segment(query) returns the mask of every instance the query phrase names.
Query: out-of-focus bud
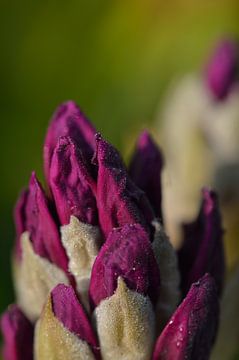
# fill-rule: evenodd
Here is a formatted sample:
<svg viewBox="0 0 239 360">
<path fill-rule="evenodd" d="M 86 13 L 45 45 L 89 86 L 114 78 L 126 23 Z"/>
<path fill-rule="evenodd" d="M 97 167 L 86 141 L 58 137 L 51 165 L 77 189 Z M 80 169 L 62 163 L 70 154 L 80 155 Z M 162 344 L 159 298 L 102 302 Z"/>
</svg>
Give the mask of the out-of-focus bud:
<svg viewBox="0 0 239 360">
<path fill-rule="evenodd" d="M 145 296 L 148 295 L 154 305 L 156 304 L 158 298 L 160 281 L 159 269 L 153 252 L 151 243 L 145 230 L 138 224 L 126 225 L 124 227 L 113 230 L 109 235 L 105 243 L 101 249 L 93 265 L 89 293 L 91 305 L 94 308 L 104 299 L 112 295 L 116 289 L 118 277 L 122 278 L 129 289 L 139 292 Z"/>
<path fill-rule="evenodd" d="M 128 175 L 125 167 L 118 152 L 114 147 L 99 136 L 96 139 L 97 144 L 95 156 L 95 161 L 98 165 L 97 194 L 97 204 L 99 215 L 99 220 L 105 239 L 114 227 L 115 228 L 128 224 L 140 223 L 149 232 L 151 221 L 153 220 L 154 216 L 151 206 L 143 191 L 138 188 L 132 181 Z"/>
<path fill-rule="evenodd" d="M 191 360 L 204 360 L 209 359 L 210 352 L 215 339 L 218 325 L 219 311 L 219 306 L 216 288 L 213 278 L 207 274 L 197 282 L 193 284 L 187 296 L 175 312 L 160 336 L 157 340 L 152 360 L 182 360 L 186 359 Z"/>
<path fill-rule="evenodd" d="M 239 62 L 239 48 L 237 43 L 230 39 L 220 42 L 213 55 L 209 62 L 207 69 L 207 85 L 209 89 L 213 95 L 216 99 L 221 100 L 225 98 L 237 80 L 239 80 L 237 72 L 239 68 L 238 66 Z"/>
<path fill-rule="evenodd" d="M 182 247 L 178 252 L 179 266 L 181 273 L 181 285 L 184 296 L 188 291 L 192 283 L 198 280 L 207 272 L 213 276 L 215 280 L 219 294 L 222 292 L 225 268 L 223 243 L 222 241 L 223 233 L 217 197 L 214 191 L 204 189 L 202 193 L 203 198 L 201 208 L 197 219 L 191 224 L 184 225 L 184 241 Z"/>
<path fill-rule="evenodd" d="M 156 216 L 162 221 L 161 200 L 162 200 L 161 181 L 161 173 L 163 166 L 164 161 L 162 154 L 160 150 L 147 131 L 141 132 L 141 134 L 137 142 L 136 149 L 130 164 L 129 172 L 133 180 L 137 186 L 145 192 L 154 210 Z"/>
<path fill-rule="evenodd" d="M 74 140 L 88 160 L 90 160 L 93 154 L 95 141 L 94 136 L 96 132 L 93 126 L 84 115 L 76 104 L 73 101 L 69 101 L 59 106 L 54 115 L 49 126 L 45 141 L 44 150 L 44 166 L 46 178 L 48 181 L 49 177 L 49 173 L 53 154 L 53 152 L 57 144 L 58 139 L 62 136 L 70 136 Z"/>
<path fill-rule="evenodd" d="M 90 170 L 86 161 L 76 144 L 68 137 L 61 137 L 58 141 L 57 145 L 53 152 L 49 175 L 49 185 L 52 192 L 61 224 L 69 224 L 71 215 L 75 216 L 82 222 L 94 225 L 97 223 L 97 214 L 96 201 L 92 189 L 94 182 L 90 174 Z"/>
<path fill-rule="evenodd" d="M 224 221 L 225 233 L 225 249 L 228 268 L 232 269 L 238 262 L 239 244 L 237 240 L 239 233 L 239 223 L 237 214 L 239 209 L 239 144 L 238 140 L 239 136 L 239 45 L 238 40 L 229 38 L 225 40 L 220 40 L 217 48 L 208 65 L 207 70 L 200 73 L 188 74 L 178 81 L 173 83 L 165 101 L 160 103 L 160 113 L 158 119 L 159 132 L 161 136 L 167 167 L 163 173 L 163 203 L 164 223 L 171 240 L 178 247 L 182 237 L 180 224 L 190 222 L 195 218 L 199 201 L 199 191 L 205 184 L 214 188 L 219 193 L 221 209 Z"/>
<path fill-rule="evenodd" d="M 3 350 L 3 354 L 4 360 L 33 360 L 33 326 L 25 316 L 17 305 L 11 305 L 6 312 L 2 315 L 1 322 L 1 329 L 4 339 Z"/>
<path fill-rule="evenodd" d="M 65 251 L 61 243 L 60 236 L 57 226 L 50 211 L 48 201 L 41 186 L 34 173 L 33 173 L 30 180 L 29 187 L 29 193 L 27 198 L 26 211 L 26 228 L 30 235 L 30 238 L 32 242 L 34 251 L 41 257 L 43 257 L 55 264 L 60 268 L 67 272 L 68 268 L 68 262 Z"/>
<path fill-rule="evenodd" d="M 52 290 L 41 316 L 36 325 L 35 340 L 35 360 L 55 359 L 58 360 L 62 359 L 81 360 L 89 359 L 90 360 L 99 359 L 99 350 L 96 337 L 88 319 L 72 288 L 61 284 Z"/>
</svg>

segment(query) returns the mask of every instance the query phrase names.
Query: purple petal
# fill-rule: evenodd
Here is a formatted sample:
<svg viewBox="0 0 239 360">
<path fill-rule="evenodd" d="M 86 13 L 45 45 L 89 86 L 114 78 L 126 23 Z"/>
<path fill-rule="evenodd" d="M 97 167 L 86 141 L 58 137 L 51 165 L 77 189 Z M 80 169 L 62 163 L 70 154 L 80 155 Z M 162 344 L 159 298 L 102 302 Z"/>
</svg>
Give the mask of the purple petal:
<svg viewBox="0 0 239 360">
<path fill-rule="evenodd" d="M 223 233 L 217 197 L 214 191 L 204 189 L 202 193 L 203 196 L 201 208 L 198 216 L 196 220 L 190 224 L 184 225 L 184 240 L 182 248 L 178 252 L 179 267 L 181 272 L 182 286 L 183 293 L 186 294 L 192 283 L 196 281 L 207 272 L 213 276 L 217 285 L 220 294 L 224 283 L 223 282 L 225 267 L 224 260 Z"/>
<path fill-rule="evenodd" d="M 190 290 L 185 299 L 177 309 L 159 337 L 157 341 L 152 360 L 205 360 L 209 359 L 210 352 L 215 339 L 218 325 L 219 309 L 219 304 L 214 280 L 210 275 L 206 274 L 202 279 L 192 285 Z"/>
<path fill-rule="evenodd" d="M 33 244 L 33 247 L 36 253 L 41 256 L 46 258 L 67 272 L 68 266 L 68 261 L 66 256 L 65 251 L 61 243 L 60 236 L 58 229 L 51 214 L 48 201 L 44 192 L 41 186 L 34 173 L 33 173 L 30 180 L 29 187 L 29 193 L 27 201 L 26 210 L 26 228 L 30 234 L 30 238 Z"/>
<path fill-rule="evenodd" d="M 11 305 L 8 309 L 3 315 L 1 319 L 1 330 L 4 338 L 3 351 L 3 356 L 5 360 L 33 360 L 33 326 L 20 310 L 17 305 Z"/>
<path fill-rule="evenodd" d="M 63 324 L 66 329 L 73 333 L 82 340 L 87 342 L 91 347 L 98 360 L 99 356 L 99 348 L 97 340 L 91 325 L 81 305 L 78 300 L 76 295 L 72 287 L 61 284 L 59 284 L 52 290 L 51 294 L 53 310 L 54 314 L 59 321 Z"/>
<path fill-rule="evenodd" d="M 50 187 L 55 201 L 56 207 L 61 224 L 69 224 L 71 215 L 76 216 L 80 221 L 94 225 L 97 225 L 97 210 L 95 197 L 92 191 L 92 187 L 95 186 L 94 181 L 90 174 L 90 170 L 87 166 L 82 154 L 72 140 L 68 137 L 61 137 L 58 141 L 57 147 L 55 148 L 50 169 L 49 180 Z"/>
<path fill-rule="evenodd" d="M 120 227 L 126 224 L 130 224 L 139 223 L 149 231 L 151 222 L 154 217 L 152 209 L 143 191 L 140 190 L 132 181 L 128 175 L 125 167 L 118 152 L 114 147 L 99 136 L 96 138 L 97 146 L 95 158 L 98 164 L 97 195 L 97 204 L 99 216 L 99 220 L 105 239 L 113 228 Z"/>
<path fill-rule="evenodd" d="M 161 200 L 162 202 L 161 179 L 161 173 L 164 163 L 162 154 L 160 150 L 151 137 L 147 131 L 143 131 L 140 136 L 137 143 L 135 152 L 132 159 L 129 170 L 131 177 L 137 186 L 145 192 L 154 210 L 156 216 L 162 221 Z"/>
<path fill-rule="evenodd" d="M 18 259 L 22 258 L 21 257 L 21 249 L 20 238 L 22 234 L 26 229 L 26 204 L 28 195 L 28 191 L 24 189 L 20 195 L 19 199 L 17 201 L 14 211 L 14 218 L 16 233 L 15 252 Z"/>
<path fill-rule="evenodd" d="M 89 291 L 89 295 L 92 308 L 96 307 L 102 300 L 112 295 L 117 287 L 117 280 L 120 275 L 123 278 L 129 288 L 145 295 L 148 295 L 155 305 L 158 297 L 160 278 L 158 266 L 150 243 L 148 235 L 142 227 L 138 224 L 132 225 L 125 225 L 124 227 L 113 230 L 108 237 L 105 243 L 101 249 L 97 257 L 93 266 Z"/>
<path fill-rule="evenodd" d="M 49 175 L 51 162 L 54 150 L 57 144 L 59 137 L 64 136 L 70 136 L 77 144 L 85 156 L 90 160 L 94 152 L 95 140 L 95 134 L 96 132 L 93 126 L 89 121 L 84 115 L 76 104 L 72 101 L 69 101 L 59 106 L 54 115 L 49 126 L 45 141 L 44 150 L 44 168 L 47 181 L 49 180 Z"/>
<path fill-rule="evenodd" d="M 222 41 L 216 49 L 208 65 L 207 72 L 207 83 L 208 87 L 214 96 L 219 100 L 224 99 L 228 94 L 231 89 L 237 78 L 237 73 L 239 62 L 239 48 L 237 43 L 229 39 Z"/>
</svg>

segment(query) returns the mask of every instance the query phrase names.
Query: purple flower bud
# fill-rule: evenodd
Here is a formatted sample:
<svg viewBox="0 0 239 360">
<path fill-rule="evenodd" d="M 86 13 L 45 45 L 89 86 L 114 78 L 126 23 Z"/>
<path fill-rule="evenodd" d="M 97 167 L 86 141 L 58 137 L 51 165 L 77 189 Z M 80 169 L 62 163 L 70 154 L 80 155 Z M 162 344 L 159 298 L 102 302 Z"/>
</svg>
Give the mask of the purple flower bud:
<svg viewBox="0 0 239 360">
<path fill-rule="evenodd" d="M 206 274 L 202 279 L 192 285 L 190 290 L 187 296 L 175 312 L 159 337 L 156 343 L 156 345 L 152 359 L 155 360 L 196 360 L 205 360 L 209 359 L 210 351 L 215 339 L 218 325 L 219 311 L 219 304 L 214 280 L 210 275 Z"/>
<path fill-rule="evenodd" d="M 154 210 L 156 216 L 161 220 L 162 220 L 161 202 L 162 198 L 161 185 L 161 173 L 164 163 L 162 154 L 160 150 L 153 140 L 150 135 L 147 131 L 143 131 L 140 136 L 137 143 L 135 152 L 130 165 L 129 172 L 133 180 L 137 186 L 145 192 Z"/>
<path fill-rule="evenodd" d="M 159 269 L 152 249 L 151 243 L 147 234 L 143 228 L 137 223 L 132 225 L 126 225 L 121 228 L 113 230 L 109 235 L 105 243 L 101 249 L 97 257 L 93 266 L 89 291 L 89 295 L 92 307 L 96 307 L 102 300 L 112 295 L 117 287 L 117 281 L 119 276 L 123 279 L 128 287 L 144 295 L 148 295 L 155 305 L 158 298 L 160 279 Z"/>
<path fill-rule="evenodd" d="M 44 150 L 44 165 L 45 173 L 47 181 L 49 180 L 49 174 L 51 162 L 54 150 L 57 144 L 59 137 L 64 136 L 70 136 L 76 143 L 87 158 L 87 159 L 91 159 L 92 155 L 93 155 L 95 142 L 94 136 L 96 132 L 93 126 L 80 110 L 78 106 L 72 101 L 69 101 L 59 106 L 54 115 L 49 126 L 45 141 Z"/>
<path fill-rule="evenodd" d="M 49 176 L 49 184 L 55 201 L 56 207 L 61 224 L 69 224 L 71 215 L 76 216 L 81 221 L 89 224 L 96 225 L 98 216 L 97 213 L 96 201 L 92 191 L 92 187 L 96 186 L 93 179 L 90 174 L 90 170 L 82 154 L 75 143 L 68 137 L 61 137 L 53 153 Z"/>
<path fill-rule="evenodd" d="M 63 324 L 66 329 L 73 333 L 80 339 L 87 342 L 90 346 L 96 357 L 96 359 L 99 359 L 99 349 L 98 342 L 91 325 L 72 287 L 60 284 L 53 289 L 51 293 L 52 305 L 54 314 L 59 321 Z"/>
<path fill-rule="evenodd" d="M 68 268 L 68 261 L 66 256 L 65 251 L 61 243 L 60 236 L 58 229 L 55 223 L 49 208 L 49 204 L 45 194 L 41 186 L 34 173 L 33 173 L 30 180 L 29 187 L 29 192 L 26 207 L 26 228 L 30 234 L 30 238 L 33 244 L 33 247 L 36 253 L 42 257 L 46 258 L 67 272 Z"/>
<path fill-rule="evenodd" d="M 97 146 L 95 155 L 95 159 L 98 164 L 97 195 L 97 204 L 99 216 L 99 220 L 105 239 L 113 228 L 120 227 L 126 224 L 130 224 L 139 223 L 149 231 L 151 222 L 153 220 L 154 216 L 153 212 L 148 200 L 143 192 L 133 183 L 128 174 L 119 154 L 115 148 L 99 136 L 96 139 Z"/>
<path fill-rule="evenodd" d="M 28 195 L 28 191 L 27 190 L 23 190 L 18 199 L 14 210 L 14 219 L 16 232 L 15 253 L 18 259 L 22 258 L 21 257 L 21 247 L 20 238 L 22 234 L 26 229 L 26 204 Z"/>
<path fill-rule="evenodd" d="M 203 196 L 201 208 L 197 219 L 192 223 L 184 225 L 183 229 L 184 233 L 184 240 L 182 248 L 178 252 L 179 267 L 181 272 L 182 286 L 182 290 L 184 295 L 186 294 L 192 283 L 196 281 L 207 272 L 209 273 L 214 277 L 219 293 L 221 293 L 223 282 L 225 266 L 224 257 L 223 240 L 222 242 L 223 233 L 217 197 L 214 191 L 204 189 L 202 193 Z"/>
<path fill-rule="evenodd" d="M 209 89 L 212 93 L 216 99 L 221 100 L 225 98 L 228 94 L 237 79 L 237 73 L 239 61 L 239 48 L 237 43 L 229 39 L 222 41 L 216 49 L 208 65 L 207 72 L 207 84 Z"/>
<path fill-rule="evenodd" d="M 33 326 L 20 310 L 17 305 L 11 305 L 8 309 L 3 315 L 1 319 L 1 329 L 4 339 L 3 352 L 3 356 L 5 360 L 33 360 Z"/>
</svg>

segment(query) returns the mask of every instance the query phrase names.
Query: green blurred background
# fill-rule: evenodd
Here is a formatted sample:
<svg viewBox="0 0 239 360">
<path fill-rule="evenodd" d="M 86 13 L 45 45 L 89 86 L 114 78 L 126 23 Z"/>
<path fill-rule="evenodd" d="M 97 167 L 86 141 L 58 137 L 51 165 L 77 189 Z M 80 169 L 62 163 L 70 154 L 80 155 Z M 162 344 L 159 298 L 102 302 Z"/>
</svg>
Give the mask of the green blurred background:
<svg viewBox="0 0 239 360">
<path fill-rule="evenodd" d="M 0 22 L 1 50 L 0 63 L 1 93 L 0 98 L 1 134 L 0 148 L 1 160 L 0 195 L 0 226 L 1 236 L 0 245 L 1 269 L 0 312 L 13 298 L 10 270 L 10 255 L 14 237 L 14 230 L 12 220 L 12 209 L 20 189 L 27 184 L 30 173 L 34 168 L 42 179 L 42 147 L 44 136 L 49 119 L 57 104 L 68 99 L 75 99 L 85 112 L 105 136 L 122 149 L 126 140 L 139 128 L 152 123 L 159 106 L 162 95 L 172 78 L 190 70 L 200 68 L 207 56 L 208 50 L 221 35 L 228 34 L 239 35 L 239 4 L 238 0 L 113 0 L 21 1 L 0 0 Z"/>
</svg>

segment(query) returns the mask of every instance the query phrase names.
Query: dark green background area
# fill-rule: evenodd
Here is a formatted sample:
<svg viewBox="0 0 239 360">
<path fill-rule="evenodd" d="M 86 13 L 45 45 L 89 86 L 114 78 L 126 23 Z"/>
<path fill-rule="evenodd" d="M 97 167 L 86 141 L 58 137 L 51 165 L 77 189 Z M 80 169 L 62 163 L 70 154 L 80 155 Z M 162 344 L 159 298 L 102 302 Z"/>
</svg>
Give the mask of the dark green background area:
<svg viewBox="0 0 239 360">
<path fill-rule="evenodd" d="M 30 173 L 34 168 L 42 179 L 42 145 L 48 121 L 57 104 L 68 99 L 75 99 L 101 132 L 121 149 L 128 138 L 140 128 L 152 122 L 157 111 L 162 95 L 172 78 L 190 70 L 200 68 L 207 56 L 208 50 L 221 35 L 228 34 L 239 35 L 239 0 L 203 0 L 199 1 L 183 0 L 113 0 L 23 1 L 0 0 L 0 35 L 1 39 L 0 74 L 0 109 L 1 129 L 0 150 L 1 158 L 0 195 L 0 280 L 0 313 L 13 298 L 10 273 L 10 253 L 14 239 L 14 232 L 12 220 L 12 209 L 20 189 L 27 184 Z"/>
</svg>

